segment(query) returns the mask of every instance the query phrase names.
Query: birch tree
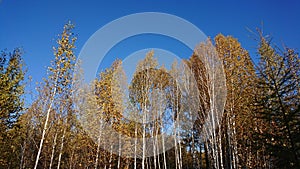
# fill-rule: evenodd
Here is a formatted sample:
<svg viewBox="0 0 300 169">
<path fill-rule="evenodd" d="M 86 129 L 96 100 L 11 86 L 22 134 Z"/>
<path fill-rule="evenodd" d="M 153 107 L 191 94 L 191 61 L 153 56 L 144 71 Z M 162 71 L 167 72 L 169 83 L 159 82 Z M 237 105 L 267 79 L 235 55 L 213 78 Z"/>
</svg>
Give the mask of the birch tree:
<svg viewBox="0 0 300 169">
<path fill-rule="evenodd" d="M 72 73 L 74 65 L 75 59 L 74 51 L 76 38 L 72 32 L 73 27 L 75 26 L 69 23 L 64 26 L 63 32 L 60 37 L 57 41 L 58 47 L 54 48 L 54 54 L 55 58 L 48 70 L 49 75 L 48 79 L 45 79 L 45 86 L 49 87 L 49 92 L 47 100 L 43 100 L 45 101 L 46 109 L 45 107 L 46 116 L 43 129 L 41 138 L 35 163 L 35 169 L 37 169 L 45 138 L 45 135 L 48 130 L 49 117 L 54 108 L 58 108 L 55 112 L 59 113 L 60 120 L 66 117 L 66 119 L 70 118 L 71 110 L 70 112 L 71 104 L 70 96 L 71 94 L 71 90 L 70 86 L 72 82 Z M 64 140 L 66 129 L 67 128 L 63 127 L 63 133 L 61 139 L 59 158 L 57 168 L 60 168 L 62 150 L 64 145 Z M 69 122 L 63 120 L 62 124 L 64 125 Z"/>
<path fill-rule="evenodd" d="M 198 46 L 196 48 L 194 52 L 197 57 L 202 61 L 203 68 L 201 74 L 198 75 L 199 77 L 200 84 L 206 86 L 202 89 L 203 93 L 200 93 L 205 96 L 202 100 L 203 108 L 199 109 L 200 117 L 205 117 L 202 131 L 204 131 L 203 137 L 208 143 L 209 147 L 208 152 L 211 156 L 212 162 L 214 168 L 224 168 L 224 162 L 222 158 L 221 129 L 220 130 L 221 120 L 222 116 L 226 97 L 226 85 L 225 76 L 223 71 L 223 65 L 210 39 L 209 39 L 204 43 L 202 43 Z"/>
</svg>

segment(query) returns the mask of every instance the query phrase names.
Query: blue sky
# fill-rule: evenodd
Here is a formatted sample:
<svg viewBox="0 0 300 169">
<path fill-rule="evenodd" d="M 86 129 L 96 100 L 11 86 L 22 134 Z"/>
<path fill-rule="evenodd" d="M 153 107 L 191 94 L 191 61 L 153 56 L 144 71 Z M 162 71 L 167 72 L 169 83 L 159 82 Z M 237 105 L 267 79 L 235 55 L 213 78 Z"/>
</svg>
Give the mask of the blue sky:
<svg viewBox="0 0 300 169">
<path fill-rule="evenodd" d="M 46 69 L 53 57 L 52 47 L 55 43 L 56 37 L 62 30 L 63 25 L 70 19 L 77 26 L 74 31 L 78 36 L 76 54 L 79 53 L 84 44 L 93 33 L 106 24 L 120 17 L 131 14 L 141 12 L 160 12 L 172 14 L 182 18 L 192 23 L 202 30 L 208 36 L 213 37 L 219 33 L 226 35 L 231 35 L 239 39 L 243 47 L 249 50 L 254 60 L 257 58 L 255 52 L 256 42 L 251 38 L 251 34 L 246 28 L 254 30 L 263 23 L 264 32 L 273 36 L 276 43 L 284 43 L 288 46 L 299 50 L 300 46 L 300 3 L 296 0 L 291 0 L 281 1 L 277 0 L 269 1 L 262 0 L 240 1 L 205 1 L 201 2 L 188 0 L 184 1 L 170 0 L 152 0 L 134 1 L 124 0 L 96 1 L 54 0 L 48 1 L 26 0 L 0 0 L 0 49 L 6 49 L 11 50 L 16 47 L 23 47 L 25 52 L 24 59 L 28 69 L 28 75 L 32 76 L 34 81 L 41 81 L 46 75 Z M 111 52 L 111 57 L 106 58 L 107 66 L 116 57 L 122 58 L 136 50 L 140 50 L 146 47 L 155 48 L 164 48 L 185 57 L 189 57 L 189 50 L 184 49 L 178 50 L 176 42 L 152 35 L 143 38 L 138 36 L 127 40 L 130 45 L 123 45 L 115 46 L 116 50 Z"/>
</svg>

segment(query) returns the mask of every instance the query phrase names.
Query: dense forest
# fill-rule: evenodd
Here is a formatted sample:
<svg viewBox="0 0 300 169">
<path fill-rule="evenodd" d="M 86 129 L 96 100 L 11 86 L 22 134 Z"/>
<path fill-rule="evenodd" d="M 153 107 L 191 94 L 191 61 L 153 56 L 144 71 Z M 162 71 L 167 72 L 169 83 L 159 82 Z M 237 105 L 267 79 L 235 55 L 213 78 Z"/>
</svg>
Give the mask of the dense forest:
<svg viewBox="0 0 300 169">
<path fill-rule="evenodd" d="M 81 168 L 126 169 L 173 169 L 224 168 L 228 169 L 247 168 L 300 168 L 300 59 L 297 51 L 286 46 L 280 47 L 273 43 L 272 39 L 258 30 L 254 39 L 248 40 L 256 40 L 258 61 L 254 63 L 248 51 L 244 49 L 236 38 L 220 34 L 198 45 L 190 57 L 182 61 L 174 61 L 170 70 L 159 63 L 155 55 L 155 51 L 150 51 L 138 64 L 129 86 L 120 60 L 114 61 L 111 66 L 101 71 L 91 84 L 83 84 L 82 72 L 75 56 L 77 38 L 73 32 L 74 25 L 68 23 L 64 26 L 55 46 L 53 59 L 48 68 L 47 75 L 36 87 L 36 92 L 32 92 L 32 102 L 28 107 L 24 95 L 28 77 L 22 56 L 24 49 L 17 48 L 12 51 L 1 51 L 0 65 L 0 168 L 22 168 L 46 169 L 51 168 L 74 169 Z M 123 94 L 127 92 L 129 97 Z"/>
</svg>

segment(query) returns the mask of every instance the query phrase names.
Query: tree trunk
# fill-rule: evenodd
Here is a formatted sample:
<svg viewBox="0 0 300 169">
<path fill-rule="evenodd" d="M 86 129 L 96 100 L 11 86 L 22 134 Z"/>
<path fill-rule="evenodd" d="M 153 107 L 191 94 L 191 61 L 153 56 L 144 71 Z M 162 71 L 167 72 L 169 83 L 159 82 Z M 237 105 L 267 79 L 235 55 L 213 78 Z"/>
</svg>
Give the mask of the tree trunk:
<svg viewBox="0 0 300 169">
<path fill-rule="evenodd" d="M 42 134 L 42 138 L 41 138 L 39 147 L 38 154 L 37 153 L 35 164 L 34 169 L 37 169 L 38 164 L 41 152 L 43 145 L 43 144 L 45 137 L 46 132 L 48 124 L 49 116 L 50 116 L 50 112 L 52 108 L 54 100 L 54 96 L 56 95 L 56 91 L 57 89 L 56 84 L 54 88 L 53 94 L 50 100 L 50 104 L 48 109 L 47 111 L 46 118 Z M 57 82 L 58 76 L 57 74 L 56 82 L 55 85 Z"/>
<path fill-rule="evenodd" d="M 51 157 L 50 162 L 49 169 L 53 168 L 52 167 L 54 156 L 56 144 L 57 137 L 57 133 L 56 131 L 53 143 Z"/>
<path fill-rule="evenodd" d="M 100 119 L 100 124 L 99 133 L 98 140 L 97 144 L 98 142 L 96 154 L 95 167 L 94 165 L 95 169 L 99 168 L 98 167 L 99 153 L 100 149 L 101 138 L 102 132 L 102 122 Z"/>
<path fill-rule="evenodd" d="M 120 169 L 121 157 L 121 152 L 122 148 L 121 141 L 121 135 L 119 132 L 119 138 L 118 136 L 119 141 L 119 145 L 117 146 L 119 146 L 118 155 L 118 161 L 117 168 Z"/>
<path fill-rule="evenodd" d="M 134 169 L 137 169 L 137 124 L 135 121 L 135 139 L 134 152 L 135 150 L 134 157 Z"/>
<path fill-rule="evenodd" d="M 62 153 L 64 144 L 64 141 L 66 129 L 65 127 L 63 133 L 61 140 L 61 145 L 59 155 L 57 169 L 59 169 L 60 168 L 61 160 Z"/>
<path fill-rule="evenodd" d="M 112 152 L 113 146 L 112 144 L 110 148 L 110 152 L 109 165 L 109 169 L 113 168 L 112 167 L 112 163 L 113 153 Z"/>
</svg>

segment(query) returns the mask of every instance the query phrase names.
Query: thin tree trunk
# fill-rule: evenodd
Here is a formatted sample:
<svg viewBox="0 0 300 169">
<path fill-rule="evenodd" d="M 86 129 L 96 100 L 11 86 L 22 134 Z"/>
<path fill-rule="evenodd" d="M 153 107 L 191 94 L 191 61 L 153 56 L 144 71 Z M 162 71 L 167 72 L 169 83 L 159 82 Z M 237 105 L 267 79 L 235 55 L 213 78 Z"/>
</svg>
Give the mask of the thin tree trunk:
<svg viewBox="0 0 300 169">
<path fill-rule="evenodd" d="M 105 154 L 103 155 L 104 161 L 104 165 L 105 163 L 104 168 L 105 169 L 107 168 L 107 154 L 105 151 Z M 104 141 L 104 150 L 106 150 L 106 143 L 105 145 L 106 141 Z M 101 158 L 101 157 L 100 156 L 100 158 Z"/>
<path fill-rule="evenodd" d="M 193 168 L 196 168 L 196 156 L 195 151 L 196 153 L 195 148 L 195 144 L 194 131 L 192 131 L 192 145 L 191 149 L 192 157 L 192 162 Z"/>
<path fill-rule="evenodd" d="M 45 138 L 45 134 L 47 129 L 49 117 L 50 116 L 50 112 L 52 108 L 54 100 L 54 95 L 55 97 L 57 89 L 56 85 L 55 85 L 53 93 L 53 94 L 50 100 L 50 104 L 48 109 L 47 111 L 46 118 L 42 134 L 42 138 L 41 138 L 39 147 L 38 154 L 37 153 L 35 164 L 34 169 L 37 169 L 38 164 L 41 152 L 43 145 L 44 140 Z M 58 78 L 56 78 L 56 82 L 55 84 L 57 83 L 57 80 Z M 58 75 L 56 76 L 58 77 Z"/>
<path fill-rule="evenodd" d="M 178 169 L 179 159 L 178 154 L 177 139 L 177 134 L 176 125 L 175 121 L 176 121 L 175 117 L 175 113 L 173 116 L 173 125 L 174 139 L 174 144 L 175 148 L 174 146 L 175 161 L 175 169 Z"/>
<path fill-rule="evenodd" d="M 111 145 L 110 150 L 110 154 L 109 165 L 109 169 L 111 169 L 112 165 L 113 152 L 112 154 L 113 145 Z"/>
<path fill-rule="evenodd" d="M 34 169 L 37 169 L 38 164 L 41 152 L 43 145 L 43 144 L 45 138 L 45 134 L 47 129 L 50 113 L 51 110 L 54 102 L 54 98 L 56 94 L 57 90 L 57 85 L 58 81 L 59 73 L 57 73 L 55 79 L 55 83 L 52 95 L 50 98 L 50 103 L 49 107 L 47 111 L 46 118 L 42 134 L 42 138 L 41 138 L 39 147 L 38 154 L 37 153 Z M 57 71 L 59 72 L 59 68 L 60 69 L 59 67 Z"/>
<path fill-rule="evenodd" d="M 234 169 L 238 168 L 239 161 L 238 156 L 238 150 L 237 145 L 236 132 L 235 121 L 235 117 L 234 117 L 233 121 L 232 125 L 233 123 L 233 139 L 234 153 L 233 152 L 234 157 L 233 155 L 234 161 L 233 159 L 234 163 Z"/>
<path fill-rule="evenodd" d="M 23 143 L 23 146 L 21 146 L 21 157 L 20 164 L 19 168 L 22 169 L 23 167 L 24 156 L 26 147 L 26 142 L 27 138 L 26 137 Z"/>
<path fill-rule="evenodd" d="M 155 137 L 154 135 L 154 131 L 156 131 L 156 127 L 157 128 L 155 124 L 155 120 L 154 118 L 154 123 L 153 128 L 151 133 L 152 133 L 153 147 L 153 153 L 154 165 L 154 169 L 156 169 L 156 162 L 157 164 L 156 159 L 156 139 L 155 140 L 154 137 L 156 138 L 156 134 Z M 154 117 L 156 117 L 155 115 Z"/>
<path fill-rule="evenodd" d="M 173 115 L 173 124 L 174 140 L 174 144 L 175 148 L 174 146 L 175 160 L 175 169 L 178 169 L 179 161 L 179 156 L 177 144 L 177 131 L 176 120 L 177 122 L 176 115 L 178 119 L 178 92 L 176 89 L 175 93 L 176 91 L 175 95 L 176 94 L 173 99 L 174 103 L 175 111 Z M 177 84 L 178 83 L 173 83 L 174 86 L 177 85 Z M 175 81 L 177 82 L 177 80 Z"/>
<path fill-rule="evenodd" d="M 57 136 L 57 132 L 56 131 L 53 143 L 51 157 L 50 162 L 49 169 L 53 168 L 52 167 L 54 156 L 55 149 L 56 145 Z"/>
<path fill-rule="evenodd" d="M 146 113 L 143 113 L 143 128 L 142 141 L 143 139 L 142 143 L 143 141 L 142 145 L 143 143 L 142 147 L 143 145 L 142 154 L 142 169 L 145 169 L 145 159 L 146 145 L 146 137 L 145 139 L 146 135 L 146 123 L 145 125 L 146 117 Z"/>
<path fill-rule="evenodd" d="M 161 169 L 160 160 L 160 156 L 159 152 L 157 153 L 158 155 L 157 154 L 158 158 L 157 156 L 158 159 L 158 168 Z M 159 145 L 158 141 L 158 137 L 157 135 L 156 137 L 156 143 L 158 148 L 158 143 Z M 159 128 L 157 128 L 157 134 L 158 135 Z M 160 150 L 156 150 L 158 151 Z"/>
<path fill-rule="evenodd" d="M 119 150 L 118 154 L 119 152 L 118 157 L 118 161 L 117 168 L 120 169 L 121 155 L 122 146 L 121 143 L 121 135 L 119 132 L 119 138 L 118 136 L 119 142 L 119 148 L 118 152 Z"/>
<path fill-rule="evenodd" d="M 162 135 L 162 140 L 163 152 L 164 164 L 164 168 L 167 169 L 166 159 L 165 150 L 166 152 L 165 148 L 165 144 L 164 135 Z M 164 128 L 164 125 L 162 125 L 162 128 Z M 163 123 L 163 122 L 162 121 L 162 123 Z"/>
<path fill-rule="evenodd" d="M 222 133 L 220 129 L 218 131 L 218 147 L 219 151 L 220 163 L 220 168 L 223 169 L 224 167 L 223 160 L 222 145 L 222 139 L 221 141 L 222 137 L 221 133 Z"/>
<path fill-rule="evenodd" d="M 182 157 L 182 153 L 181 140 L 180 139 L 178 140 L 179 150 L 179 169 L 182 169 L 183 164 L 182 166 L 182 159 L 183 161 Z M 178 138 L 181 138 L 180 137 L 180 131 L 178 131 Z"/>
<path fill-rule="evenodd" d="M 231 130 L 232 132 L 230 124 L 231 122 L 230 123 L 230 118 L 229 111 L 226 116 L 227 126 L 227 134 L 226 132 L 227 136 L 228 146 L 228 151 L 227 153 L 229 157 L 228 156 L 229 162 L 229 168 L 232 169 L 233 165 L 232 162 L 233 157 L 234 159 L 233 155 L 232 150 L 231 135 L 232 137 Z"/>
<path fill-rule="evenodd" d="M 61 145 L 59 155 L 57 169 L 59 169 L 60 168 L 61 160 L 62 153 L 64 144 L 64 140 L 66 129 L 65 127 L 64 129 L 61 141 Z"/>
<path fill-rule="evenodd" d="M 137 124 L 135 121 L 135 139 L 134 152 L 135 150 L 134 157 L 134 169 L 137 169 Z"/>
<path fill-rule="evenodd" d="M 143 110 L 142 109 L 143 114 L 143 118 L 142 123 L 143 121 L 143 128 L 142 141 L 142 145 L 143 143 L 142 148 L 142 169 L 145 169 L 145 157 L 146 153 L 145 155 L 146 151 L 146 120 L 147 106 L 144 98 L 143 101 L 144 99 L 144 105 L 145 103 Z M 148 74 L 148 70 L 147 73 Z M 148 77 L 148 75 L 146 76 Z"/>
<path fill-rule="evenodd" d="M 73 160 L 74 154 L 74 148 L 72 151 L 70 160 L 69 165 L 69 169 L 72 169 Z"/>
<path fill-rule="evenodd" d="M 95 169 L 99 168 L 98 167 L 99 153 L 100 149 L 101 138 L 102 132 L 102 122 L 100 119 L 100 124 L 99 133 L 98 140 L 97 144 L 98 142 L 96 154 L 95 167 L 94 165 Z"/>
<path fill-rule="evenodd" d="M 178 158 L 178 169 L 182 169 L 182 156 L 181 147 L 180 132 L 178 128 L 179 126 L 179 124 L 176 124 L 178 125 L 174 127 L 176 128 L 175 131 L 176 132 L 175 135 L 177 135 L 176 140 L 177 138 L 178 136 L 179 155 Z M 178 90 L 179 88 L 177 78 L 176 80 L 176 87 L 177 85 L 176 89 L 177 87 L 176 94 L 176 107 L 177 119 L 175 119 L 179 122 L 180 119 L 178 118 L 180 117 L 179 112 L 179 95 Z"/>
</svg>

